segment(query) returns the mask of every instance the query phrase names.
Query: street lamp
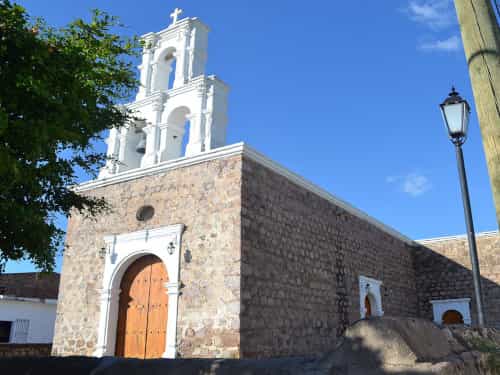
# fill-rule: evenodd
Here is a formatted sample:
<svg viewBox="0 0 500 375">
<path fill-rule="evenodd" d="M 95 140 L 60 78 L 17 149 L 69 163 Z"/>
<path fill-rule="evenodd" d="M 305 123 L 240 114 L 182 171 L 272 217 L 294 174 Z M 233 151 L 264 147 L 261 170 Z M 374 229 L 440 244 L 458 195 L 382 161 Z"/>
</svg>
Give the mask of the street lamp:
<svg viewBox="0 0 500 375">
<path fill-rule="evenodd" d="M 470 256 L 472 268 L 475 297 L 478 319 L 478 323 L 480 327 L 484 327 L 484 320 L 482 294 L 481 288 L 480 273 L 475 234 L 472 217 L 469 194 L 462 150 L 462 146 L 467 137 L 470 107 L 466 100 L 460 97 L 453 86 L 450 94 L 440 106 L 444 121 L 450 138 L 456 149 L 456 155 L 460 180 L 464 210 L 467 232 Z"/>
</svg>

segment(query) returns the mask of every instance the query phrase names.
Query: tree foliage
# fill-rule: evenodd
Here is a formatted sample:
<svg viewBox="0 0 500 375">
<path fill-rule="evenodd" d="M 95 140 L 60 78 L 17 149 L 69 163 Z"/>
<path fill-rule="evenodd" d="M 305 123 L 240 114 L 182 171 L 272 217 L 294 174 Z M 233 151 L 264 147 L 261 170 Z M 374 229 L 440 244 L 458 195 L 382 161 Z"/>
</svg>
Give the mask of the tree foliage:
<svg viewBox="0 0 500 375">
<path fill-rule="evenodd" d="M 106 129 L 124 124 L 130 114 L 117 107 L 118 103 L 128 98 L 137 83 L 129 56 L 138 54 L 138 38 L 127 38 L 113 33 L 120 25 L 117 19 L 103 12 L 95 10 L 89 23 L 79 19 L 60 29 L 51 28 L 42 21 L 32 21 L 22 7 L 7 0 L 0 0 L 0 268 L 8 260 L 30 259 L 40 270 L 53 270 L 55 256 L 62 245 L 64 232 L 56 226 L 55 217 L 60 214 L 69 216 L 74 209 L 92 216 L 106 208 L 104 199 L 80 195 L 70 189 L 77 181 L 76 171 L 80 168 L 93 175 L 105 158 L 92 147 Z"/>
</svg>

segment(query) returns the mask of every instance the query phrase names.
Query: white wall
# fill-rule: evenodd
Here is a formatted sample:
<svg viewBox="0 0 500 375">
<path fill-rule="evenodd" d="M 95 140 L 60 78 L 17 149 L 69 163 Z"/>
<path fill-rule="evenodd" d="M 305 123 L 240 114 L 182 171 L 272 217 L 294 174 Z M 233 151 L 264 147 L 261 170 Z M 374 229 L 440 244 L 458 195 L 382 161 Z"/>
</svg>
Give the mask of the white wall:
<svg viewBox="0 0 500 375">
<path fill-rule="evenodd" d="M 12 321 L 14 327 L 16 319 L 25 319 L 30 320 L 27 343 L 51 343 L 53 339 L 55 318 L 56 316 L 56 303 L 50 303 L 32 302 L 9 300 L 0 300 L 0 321 Z"/>
</svg>

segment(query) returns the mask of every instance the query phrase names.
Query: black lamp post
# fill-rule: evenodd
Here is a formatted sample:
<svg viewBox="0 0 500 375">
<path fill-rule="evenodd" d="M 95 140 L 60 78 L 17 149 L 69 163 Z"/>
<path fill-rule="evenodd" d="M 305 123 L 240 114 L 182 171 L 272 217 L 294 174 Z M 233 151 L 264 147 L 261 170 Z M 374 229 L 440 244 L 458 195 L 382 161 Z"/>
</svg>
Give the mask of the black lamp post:
<svg viewBox="0 0 500 375">
<path fill-rule="evenodd" d="M 440 106 L 444 121 L 451 140 L 455 147 L 462 194 L 465 218 L 466 223 L 470 257 L 472 268 L 475 297 L 478 319 L 478 326 L 484 327 L 484 317 L 479 264 L 471 208 L 463 155 L 462 146 L 467 137 L 470 107 L 466 100 L 462 99 L 453 87 L 451 93 Z"/>
</svg>

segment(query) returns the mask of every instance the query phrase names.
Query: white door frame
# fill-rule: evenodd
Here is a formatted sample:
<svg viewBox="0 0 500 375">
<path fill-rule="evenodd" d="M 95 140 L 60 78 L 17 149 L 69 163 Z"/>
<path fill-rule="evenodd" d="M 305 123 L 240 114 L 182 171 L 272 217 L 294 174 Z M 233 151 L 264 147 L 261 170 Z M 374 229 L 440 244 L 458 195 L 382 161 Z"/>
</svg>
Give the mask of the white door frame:
<svg viewBox="0 0 500 375">
<path fill-rule="evenodd" d="M 116 333 L 117 327 L 120 285 L 123 274 L 134 261 L 143 256 L 149 254 L 154 255 L 161 259 L 167 271 L 169 280 L 165 285 L 168 301 L 166 344 L 162 358 L 175 358 L 177 353 L 176 346 L 176 337 L 179 289 L 181 240 L 184 224 L 177 224 L 164 227 L 143 230 L 129 233 L 109 235 L 105 236 L 106 252 L 102 288 L 100 298 L 100 312 L 97 345 L 94 356 L 115 356 Z"/>
</svg>

